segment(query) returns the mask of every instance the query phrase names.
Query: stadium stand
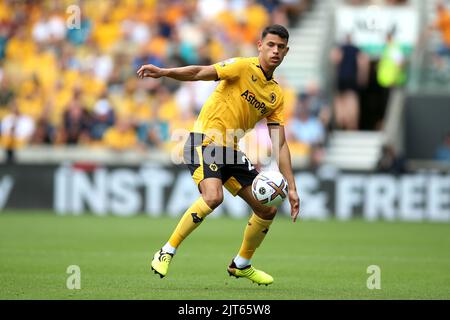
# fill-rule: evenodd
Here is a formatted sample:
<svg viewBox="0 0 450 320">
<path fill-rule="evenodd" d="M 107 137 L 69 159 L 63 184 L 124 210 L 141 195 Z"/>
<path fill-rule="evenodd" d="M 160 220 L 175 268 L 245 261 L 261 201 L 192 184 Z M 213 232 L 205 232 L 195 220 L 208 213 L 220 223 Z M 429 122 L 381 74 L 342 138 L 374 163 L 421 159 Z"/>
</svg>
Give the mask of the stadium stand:
<svg viewBox="0 0 450 320">
<path fill-rule="evenodd" d="M 393 145 L 400 154 L 404 146 L 401 136 L 402 120 L 408 92 L 445 91 L 448 87 L 444 72 L 432 64 L 433 55 L 441 46 L 442 40 L 438 32 L 411 42 L 404 53 L 403 82 L 393 87 L 390 96 L 377 81 L 383 45 L 355 41 L 371 58 L 368 84 L 359 91 L 360 109 L 359 130 L 343 130 L 337 127 L 333 110 L 335 71 L 329 60 L 329 51 L 342 37 L 340 9 L 407 8 L 416 18 L 417 34 L 436 19 L 436 1 L 361 0 L 321 1 L 306 0 L 290 1 L 249 0 L 215 1 L 213 8 L 207 0 L 178 1 L 134 0 L 77 1 L 61 0 L 18 1 L 6 0 L 0 3 L 0 119 L 1 143 L 6 152 L 0 156 L 2 161 L 28 163 L 33 162 L 89 161 L 107 163 L 137 163 L 151 159 L 167 160 L 178 141 L 174 140 L 178 129 L 190 130 L 204 100 L 217 84 L 206 82 L 182 83 L 168 79 L 138 81 L 135 72 L 139 66 L 146 63 L 169 67 L 191 64 L 210 64 L 234 56 L 256 55 L 255 45 L 262 27 L 270 23 L 279 23 L 289 26 L 291 50 L 276 75 L 285 92 L 287 127 L 294 163 L 298 168 L 323 164 L 359 170 L 374 170 L 386 144 Z M 259 138 L 249 137 L 242 148 L 257 143 L 264 151 L 271 145 L 262 126 Z M 117 150 L 127 150 L 126 154 L 118 155 Z M 116 131 L 126 130 L 126 137 Z"/>
<path fill-rule="evenodd" d="M 190 64 L 210 64 L 234 56 L 256 55 L 255 44 L 263 27 L 271 22 L 295 26 L 303 11 L 308 10 L 311 1 L 216 1 L 213 9 L 207 1 L 106 0 L 99 3 L 88 1 L 77 1 L 80 17 L 74 16 L 78 11 L 71 11 L 72 1 L 43 0 L 39 1 L 3 1 L 0 10 L 0 69 L 2 92 L 0 98 L 0 119 L 7 121 L 2 127 L 2 144 L 5 149 L 19 149 L 19 161 L 27 159 L 21 156 L 25 146 L 30 150 L 44 150 L 45 146 L 63 149 L 75 148 L 86 155 L 83 150 L 97 148 L 102 149 L 127 143 L 111 142 L 117 123 L 129 122 L 130 129 L 128 141 L 133 142 L 126 150 L 168 151 L 174 145 L 170 139 L 177 127 L 189 130 L 205 98 L 214 88 L 216 84 L 192 83 L 179 84 L 175 81 L 137 80 L 135 72 L 140 65 L 150 63 L 160 66 L 176 66 Z M 15 113 L 29 120 L 28 134 L 15 135 L 16 125 L 8 125 Z M 292 111 L 296 93 L 291 90 L 287 109 Z M 33 158 L 48 158 L 48 154 L 36 153 Z"/>
</svg>

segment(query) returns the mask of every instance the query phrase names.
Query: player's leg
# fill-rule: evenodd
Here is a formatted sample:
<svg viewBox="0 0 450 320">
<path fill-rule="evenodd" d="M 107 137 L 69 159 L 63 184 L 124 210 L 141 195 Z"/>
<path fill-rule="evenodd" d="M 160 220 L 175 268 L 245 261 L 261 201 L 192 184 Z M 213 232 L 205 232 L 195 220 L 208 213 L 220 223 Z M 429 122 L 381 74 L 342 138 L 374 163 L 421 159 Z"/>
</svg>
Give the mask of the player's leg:
<svg viewBox="0 0 450 320">
<path fill-rule="evenodd" d="M 203 220 L 217 207 L 223 202 L 223 194 L 222 181 L 217 178 L 206 178 L 200 182 L 199 187 L 202 195 L 186 210 L 182 217 L 163 250 L 174 254 L 176 250 L 185 238 L 200 225 Z"/>
<path fill-rule="evenodd" d="M 251 193 L 251 186 L 246 186 L 239 191 L 238 195 L 249 204 L 253 211 L 253 213 L 249 220 L 244 232 L 243 240 L 238 254 L 233 260 L 228 269 L 229 274 L 238 277 L 245 277 L 259 284 L 263 284 L 267 285 L 273 283 L 273 277 L 262 271 L 252 267 L 251 260 L 255 251 L 262 243 L 272 223 L 277 211 L 276 207 L 268 207 L 263 205 L 256 201 Z"/>
<path fill-rule="evenodd" d="M 345 110 L 346 108 L 345 116 L 346 120 L 345 121 L 347 130 L 357 130 L 358 128 L 359 116 L 359 104 L 357 91 L 349 90 L 344 94 L 345 100 Z"/>
<path fill-rule="evenodd" d="M 162 277 L 163 277 L 167 274 L 169 265 L 177 249 L 180 245 L 201 223 L 216 207 L 220 205 L 223 200 L 222 180 L 216 178 L 207 178 L 200 182 L 201 196 L 186 210 L 166 244 L 157 252 L 155 254 L 151 265 L 153 270 Z"/>
<path fill-rule="evenodd" d="M 167 242 L 154 256 L 151 265 L 152 269 L 163 278 L 167 274 L 169 265 L 178 247 L 190 233 L 196 229 L 200 224 L 223 200 L 223 191 L 221 177 L 220 166 L 216 165 L 212 166 L 204 162 L 203 154 L 205 151 L 205 147 L 193 145 L 192 150 L 193 157 L 189 157 L 187 162 L 192 174 L 194 181 L 198 184 L 201 195 L 185 212 Z M 187 154 L 192 151 L 187 148 Z"/>
<path fill-rule="evenodd" d="M 342 93 L 339 92 L 335 94 L 333 107 L 334 115 L 334 120 L 336 128 L 340 129 L 345 128 L 345 104 Z"/>
<path fill-rule="evenodd" d="M 251 186 L 247 186 L 239 191 L 238 195 L 249 204 L 253 211 L 245 230 L 242 244 L 239 252 L 238 259 L 235 258 L 235 262 L 240 268 L 250 264 L 250 261 L 255 251 L 260 245 L 264 239 L 277 212 L 276 207 L 271 207 L 265 206 L 258 202 L 252 195 Z"/>
<path fill-rule="evenodd" d="M 249 204 L 253 211 L 253 213 L 246 227 L 242 244 L 238 254 L 232 261 L 228 268 L 228 274 L 238 277 L 244 277 L 254 282 L 267 285 L 273 282 L 273 278 L 264 272 L 256 269 L 251 265 L 251 259 L 256 249 L 262 242 L 277 212 L 276 208 L 264 206 L 254 199 L 251 190 L 251 184 L 258 173 L 244 154 L 238 151 L 236 157 L 238 163 L 231 166 L 227 166 L 224 172 L 224 176 L 231 176 L 225 182 L 225 186 L 234 196 L 238 195 Z M 240 160 L 245 160 L 245 163 L 239 163 Z"/>
</svg>

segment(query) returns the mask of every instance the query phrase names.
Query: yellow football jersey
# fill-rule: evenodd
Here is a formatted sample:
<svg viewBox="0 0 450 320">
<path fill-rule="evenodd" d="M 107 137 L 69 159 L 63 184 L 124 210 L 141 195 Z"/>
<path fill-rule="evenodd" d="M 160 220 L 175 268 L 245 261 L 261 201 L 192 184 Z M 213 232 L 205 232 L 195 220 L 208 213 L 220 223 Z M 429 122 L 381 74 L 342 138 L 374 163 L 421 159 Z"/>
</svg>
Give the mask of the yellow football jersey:
<svg viewBox="0 0 450 320">
<path fill-rule="evenodd" d="M 216 143 L 236 148 L 239 141 L 248 130 L 253 129 L 256 123 L 262 119 L 267 118 L 268 125 L 275 124 L 284 125 L 283 107 L 284 101 L 282 90 L 275 80 L 266 78 L 263 70 L 260 66 L 258 57 L 249 58 L 233 58 L 213 65 L 217 71 L 219 83 L 215 90 L 207 100 L 202 108 L 192 131 L 204 134 Z"/>
</svg>

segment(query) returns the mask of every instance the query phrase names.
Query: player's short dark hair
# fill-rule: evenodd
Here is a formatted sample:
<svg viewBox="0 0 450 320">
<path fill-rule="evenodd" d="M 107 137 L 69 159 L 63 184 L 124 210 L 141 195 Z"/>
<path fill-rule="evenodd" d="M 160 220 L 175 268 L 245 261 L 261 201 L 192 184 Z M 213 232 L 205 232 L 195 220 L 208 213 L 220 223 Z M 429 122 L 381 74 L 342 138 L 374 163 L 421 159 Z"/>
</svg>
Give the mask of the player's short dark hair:
<svg viewBox="0 0 450 320">
<path fill-rule="evenodd" d="M 289 40 L 289 34 L 286 28 L 281 25 L 275 24 L 274 25 L 268 26 L 263 30 L 262 34 L 261 39 L 264 39 L 265 38 L 267 34 L 273 34 L 277 35 L 283 39 Z"/>
</svg>

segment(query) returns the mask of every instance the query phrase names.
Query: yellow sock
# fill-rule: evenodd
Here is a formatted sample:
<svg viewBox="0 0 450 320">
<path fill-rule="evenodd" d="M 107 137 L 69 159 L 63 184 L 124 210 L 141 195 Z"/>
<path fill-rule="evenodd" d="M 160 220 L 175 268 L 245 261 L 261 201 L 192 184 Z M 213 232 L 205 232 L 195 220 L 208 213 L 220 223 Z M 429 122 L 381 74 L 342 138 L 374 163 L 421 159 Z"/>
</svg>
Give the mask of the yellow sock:
<svg viewBox="0 0 450 320">
<path fill-rule="evenodd" d="M 189 209 L 185 212 L 171 236 L 169 240 L 170 245 L 177 248 L 181 243 L 193 230 L 197 228 L 206 216 L 212 212 L 212 210 L 206 203 L 202 197 L 196 200 Z"/>
<path fill-rule="evenodd" d="M 259 247 L 267 233 L 270 225 L 272 224 L 273 220 L 265 220 L 259 217 L 254 213 L 253 213 L 246 227 L 244 234 L 244 238 L 239 252 L 239 256 L 249 260 L 251 259 L 256 249 Z"/>
</svg>

